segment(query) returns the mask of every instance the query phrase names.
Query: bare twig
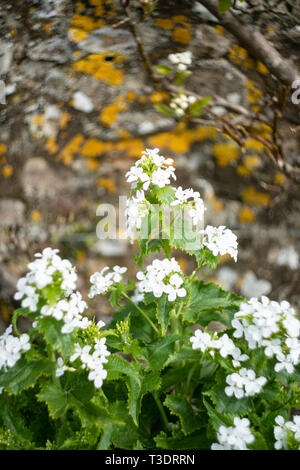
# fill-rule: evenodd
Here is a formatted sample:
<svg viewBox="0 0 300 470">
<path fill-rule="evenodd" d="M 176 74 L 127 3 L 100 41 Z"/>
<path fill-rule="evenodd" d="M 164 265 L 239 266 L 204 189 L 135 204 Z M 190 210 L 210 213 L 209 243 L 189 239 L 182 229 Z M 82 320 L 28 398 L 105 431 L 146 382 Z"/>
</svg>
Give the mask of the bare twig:
<svg viewBox="0 0 300 470">
<path fill-rule="evenodd" d="M 265 39 L 263 35 L 258 32 L 253 32 L 238 18 L 230 11 L 228 11 L 222 14 L 219 12 L 217 0 L 197 0 L 204 6 L 216 17 L 217 17 L 221 25 L 238 39 L 243 46 L 248 50 L 253 57 L 262 62 L 277 79 L 284 84 L 290 86 L 300 75 L 296 68 L 294 67 L 280 55 L 278 51 Z"/>
</svg>

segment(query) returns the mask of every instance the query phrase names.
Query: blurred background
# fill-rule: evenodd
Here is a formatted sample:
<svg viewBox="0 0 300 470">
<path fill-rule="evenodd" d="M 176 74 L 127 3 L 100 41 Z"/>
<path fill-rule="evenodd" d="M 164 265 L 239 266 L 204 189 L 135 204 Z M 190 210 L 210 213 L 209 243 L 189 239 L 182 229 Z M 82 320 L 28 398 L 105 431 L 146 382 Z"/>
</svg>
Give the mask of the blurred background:
<svg viewBox="0 0 300 470">
<path fill-rule="evenodd" d="M 269 75 L 264 65 L 254 60 L 197 1 L 158 1 L 153 12 L 141 22 L 143 1 L 130 1 L 132 19 L 130 23 L 120 2 L 116 0 L 0 0 L 0 78 L 5 82 L 6 102 L 0 109 L 0 331 L 9 323 L 12 311 L 19 305 L 13 300 L 17 279 L 26 273 L 26 265 L 35 253 L 47 246 L 55 247 L 76 266 L 79 278 L 78 287 L 87 301 L 90 275 L 108 265 L 128 266 L 128 276 L 135 276 L 134 255 L 138 248 L 125 240 L 98 240 L 96 234 L 98 218 L 95 211 L 101 202 L 114 204 L 118 213 L 119 196 L 129 195 L 129 187 L 124 176 L 145 148 L 159 148 L 163 156 L 174 158 L 178 179 L 176 184 L 199 191 L 206 204 L 206 224 L 225 225 L 238 235 L 239 253 L 237 264 L 225 256 L 210 278 L 225 288 L 248 297 L 266 295 L 275 300 L 287 300 L 299 309 L 300 261 L 300 210 L 299 184 L 288 177 L 270 157 L 263 144 L 254 139 L 248 139 L 243 149 L 212 125 L 188 122 L 160 113 L 155 105 L 168 102 L 168 93 L 153 80 L 144 56 L 154 65 L 167 64 L 167 54 L 189 50 L 193 53 L 192 73 L 187 82 L 188 89 L 205 96 L 220 96 L 255 113 L 266 112 L 279 86 Z M 291 19 L 282 27 L 282 19 L 262 16 L 256 18 L 256 25 L 284 56 L 300 64 L 299 35 L 283 36 L 296 27 Z M 300 165 L 300 108 L 289 103 L 280 124 L 282 146 L 291 164 Z M 107 323 L 111 317 L 110 307 L 104 298 L 89 300 L 89 312 Z M 178 260 L 184 272 L 189 273 L 194 269 L 193 261 L 178 252 Z M 270 129 L 263 123 L 254 129 L 261 136 L 269 135 Z M 220 106 L 213 111 L 227 118 L 227 110 Z M 139 36 L 133 35 L 132 21 Z"/>
</svg>

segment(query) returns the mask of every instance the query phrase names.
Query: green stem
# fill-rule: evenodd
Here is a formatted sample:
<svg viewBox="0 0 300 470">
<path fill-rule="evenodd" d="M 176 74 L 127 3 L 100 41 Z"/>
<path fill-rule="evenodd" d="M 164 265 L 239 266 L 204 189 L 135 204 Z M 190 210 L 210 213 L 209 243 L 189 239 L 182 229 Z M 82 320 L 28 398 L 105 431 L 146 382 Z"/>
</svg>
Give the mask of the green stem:
<svg viewBox="0 0 300 470">
<path fill-rule="evenodd" d="M 154 399 L 160 412 L 161 417 L 165 430 L 168 431 L 169 429 L 169 425 L 167 417 L 165 411 L 161 402 L 157 394 L 158 393 L 152 393 Z"/>
<path fill-rule="evenodd" d="M 132 300 L 127 294 L 123 292 L 122 295 L 138 310 L 151 326 L 155 331 L 158 335 L 159 333 L 159 331 L 152 321 L 144 311 L 134 302 Z"/>
</svg>

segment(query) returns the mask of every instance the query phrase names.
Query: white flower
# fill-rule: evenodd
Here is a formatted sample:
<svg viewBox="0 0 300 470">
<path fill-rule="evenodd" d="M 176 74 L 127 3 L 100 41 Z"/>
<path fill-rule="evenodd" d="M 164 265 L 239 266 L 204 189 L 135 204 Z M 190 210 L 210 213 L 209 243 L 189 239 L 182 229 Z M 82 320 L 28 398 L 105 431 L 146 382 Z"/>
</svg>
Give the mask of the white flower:
<svg viewBox="0 0 300 470">
<path fill-rule="evenodd" d="M 28 351 L 31 347 L 29 335 L 23 333 L 20 337 L 16 337 L 12 335 L 12 324 L 6 330 L 0 337 L 0 372 L 3 367 L 5 372 L 8 368 L 12 368 L 21 357 L 21 353 Z"/>
<path fill-rule="evenodd" d="M 105 267 L 99 272 L 94 273 L 90 278 L 90 281 L 92 285 L 90 291 L 88 295 L 89 298 L 93 298 L 96 295 L 101 295 L 107 292 L 115 283 L 119 283 L 122 279 L 122 275 L 127 271 L 126 267 L 115 266 L 111 272 L 107 272 L 109 269 L 109 267 Z"/>
<path fill-rule="evenodd" d="M 76 286 L 77 275 L 74 268 L 68 260 L 63 260 L 57 255 L 58 251 L 57 249 L 52 249 L 48 247 L 44 249 L 42 253 L 35 254 L 36 260 L 28 264 L 29 271 L 26 276 L 20 279 L 17 284 L 17 291 L 14 297 L 17 300 L 22 300 L 20 305 L 24 308 L 28 308 L 32 312 L 37 311 L 39 299 L 39 290 L 53 283 L 54 279 L 60 281 L 60 286 L 66 295 L 70 295 Z"/>
<path fill-rule="evenodd" d="M 181 53 L 173 53 L 168 55 L 169 60 L 172 64 L 176 65 L 176 69 L 179 71 L 183 71 L 187 69 L 190 64 L 191 66 L 192 60 L 192 55 L 191 51 L 185 51 Z"/>
<path fill-rule="evenodd" d="M 206 332 L 202 332 L 202 330 L 198 329 L 194 332 L 194 336 L 191 337 L 190 340 L 192 344 L 192 349 L 199 349 L 204 353 L 207 349 L 212 347 L 213 343 L 213 342 L 212 338 L 210 334 Z"/>
<path fill-rule="evenodd" d="M 131 244 L 137 237 L 137 235 L 141 228 L 142 223 L 142 219 L 147 215 L 149 211 L 151 206 L 149 202 L 145 198 L 144 191 L 136 191 L 135 195 L 128 199 L 127 199 L 125 212 L 126 220 L 126 234 L 131 240 Z"/>
<path fill-rule="evenodd" d="M 205 229 L 200 231 L 201 234 L 203 234 L 203 245 L 207 247 L 213 254 L 214 256 L 221 255 L 229 254 L 237 262 L 237 255 L 238 251 L 237 246 L 238 246 L 236 234 L 235 236 L 232 231 L 224 226 L 215 227 L 208 225 Z"/>
<path fill-rule="evenodd" d="M 238 399 L 245 397 L 253 396 L 261 392 L 262 388 L 268 380 L 262 376 L 257 378 L 255 372 L 251 369 L 242 368 L 236 373 L 231 374 L 226 377 L 226 382 L 228 385 L 225 389 L 225 394 L 228 396 L 234 396 Z"/>
<path fill-rule="evenodd" d="M 278 415 L 275 419 L 276 426 L 274 426 L 274 432 L 275 442 L 274 446 L 276 450 L 284 449 L 288 449 L 287 438 L 289 430 L 293 434 L 293 438 L 300 444 L 300 415 L 295 415 L 291 421 L 285 421 L 282 416 Z"/>
<path fill-rule="evenodd" d="M 137 273 L 137 278 L 140 282 L 136 284 L 140 293 L 152 292 L 154 296 L 158 298 L 162 296 L 164 293 L 168 295 L 168 299 L 170 302 L 174 301 L 178 297 L 185 297 L 187 293 L 185 288 L 181 287 L 183 283 L 183 279 L 181 270 L 174 257 L 170 260 L 166 259 L 164 260 L 154 260 L 151 265 L 147 266 L 145 273 L 141 271 Z"/>
<path fill-rule="evenodd" d="M 58 366 L 56 370 L 56 377 L 58 377 L 62 376 L 67 368 L 64 364 L 63 360 L 60 356 L 57 360 L 57 366 Z"/>
<path fill-rule="evenodd" d="M 175 191 L 175 200 L 171 202 L 171 206 L 180 206 L 182 209 L 187 210 L 188 214 L 192 219 L 193 225 L 197 225 L 201 221 L 203 220 L 205 209 L 204 203 L 200 196 L 200 192 L 194 192 L 191 188 L 183 190 L 180 185 Z"/>
<path fill-rule="evenodd" d="M 255 439 L 250 429 L 250 423 L 247 418 L 243 418 L 235 417 L 234 420 L 233 426 L 225 427 L 227 426 L 220 426 L 218 430 L 217 436 L 219 444 L 216 443 L 212 444 L 211 449 L 214 450 L 248 450 L 247 445 L 253 443 Z"/>
<path fill-rule="evenodd" d="M 161 188 L 170 184 L 170 178 L 176 179 L 174 166 L 172 166 L 173 160 L 169 158 L 167 159 L 159 155 L 159 148 L 154 149 L 148 149 L 142 152 L 142 156 L 131 168 L 125 175 L 127 182 L 132 183 L 132 188 L 135 189 L 138 183 L 142 183 L 143 190 L 148 190 L 151 183 Z"/>
<path fill-rule="evenodd" d="M 188 96 L 182 93 L 178 93 L 177 95 L 173 97 L 171 101 L 170 106 L 174 111 L 176 115 L 180 117 L 184 115 L 190 105 L 196 101 L 196 98 L 193 96 Z"/>
<path fill-rule="evenodd" d="M 247 342 L 250 349 L 254 349 L 258 347 L 264 347 L 265 353 L 267 357 L 276 357 L 277 362 L 275 366 L 275 371 L 278 372 L 285 370 L 289 373 L 293 373 L 295 365 L 300 364 L 300 343 L 298 339 L 298 335 L 300 330 L 300 322 L 296 316 L 294 309 L 292 309 L 289 303 L 285 301 L 279 303 L 271 300 L 263 296 L 260 301 L 256 298 L 251 298 L 248 302 L 240 303 L 240 310 L 236 312 L 232 321 L 232 325 L 235 330 L 233 334 L 235 338 L 240 338 L 244 337 Z M 284 342 L 280 338 L 286 338 Z"/>
<path fill-rule="evenodd" d="M 80 359 L 81 364 L 81 368 L 89 370 L 88 379 L 93 382 L 95 387 L 98 388 L 102 387 L 103 381 L 107 375 L 107 371 L 104 369 L 103 364 L 107 363 L 107 357 L 111 354 L 107 349 L 106 342 L 106 338 L 102 338 L 100 339 L 96 339 L 93 346 L 93 351 L 91 345 L 87 345 L 82 347 L 78 344 L 75 345 L 75 350 L 74 354 L 70 357 L 70 362 L 74 362 L 75 360 Z"/>
</svg>

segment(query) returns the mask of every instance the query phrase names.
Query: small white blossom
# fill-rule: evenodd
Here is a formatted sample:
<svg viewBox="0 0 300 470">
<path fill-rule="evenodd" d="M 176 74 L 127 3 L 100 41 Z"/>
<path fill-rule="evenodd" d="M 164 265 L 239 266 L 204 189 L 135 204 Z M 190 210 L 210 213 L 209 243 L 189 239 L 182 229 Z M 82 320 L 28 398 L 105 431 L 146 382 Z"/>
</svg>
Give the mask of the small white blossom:
<svg viewBox="0 0 300 470">
<path fill-rule="evenodd" d="M 203 245 L 207 247 L 213 254 L 214 256 L 221 255 L 229 254 L 236 262 L 237 260 L 238 246 L 236 234 L 235 236 L 232 231 L 224 226 L 214 227 L 209 225 L 203 230 L 199 233 L 203 234 Z"/>
<path fill-rule="evenodd" d="M 108 362 L 107 357 L 111 354 L 107 349 L 106 342 L 106 338 L 102 338 L 100 339 L 96 339 L 93 347 L 89 345 L 82 347 L 77 343 L 75 346 L 75 350 L 73 354 L 70 359 L 70 362 L 73 362 L 80 358 L 81 368 L 89 370 L 88 379 L 94 383 L 94 387 L 99 388 L 102 386 L 103 382 L 107 375 L 107 371 L 105 370 L 103 365 Z"/>
<path fill-rule="evenodd" d="M 57 360 L 57 366 L 56 373 L 56 377 L 58 377 L 62 376 L 67 368 L 64 363 L 62 358 L 60 356 Z"/>
<path fill-rule="evenodd" d="M 90 278 L 90 281 L 92 285 L 90 291 L 88 295 L 89 298 L 92 298 L 96 295 L 101 295 L 107 292 L 114 284 L 118 283 L 122 280 L 122 276 L 128 269 L 125 267 L 114 266 L 111 272 L 107 272 L 110 267 L 105 267 L 99 272 L 94 273 Z"/>
<path fill-rule="evenodd" d="M 293 438 L 299 443 L 299 450 L 300 448 L 300 415 L 295 415 L 291 421 L 285 421 L 282 416 L 278 415 L 275 419 L 276 426 L 274 426 L 274 432 L 275 442 L 274 447 L 278 450 L 284 449 L 288 449 L 287 438 L 288 430 L 293 434 Z"/>
<path fill-rule="evenodd" d="M 185 297 L 187 293 L 185 288 L 182 287 L 183 281 L 182 273 L 180 267 L 174 257 L 170 260 L 167 259 L 163 260 L 154 260 L 151 265 L 147 266 L 146 272 L 139 271 L 137 274 L 137 278 L 140 282 L 136 285 L 141 293 L 152 292 L 154 296 L 158 298 L 162 296 L 164 293 L 168 295 L 168 299 L 170 302 L 174 301 L 178 297 Z"/>
<path fill-rule="evenodd" d="M 228 385 L 225 389 L 225 394 L 228 396 L 234 396 L 238 399 L 245 397 L 253 396 L 261 392 L 262 388 L 266 384 L 267 380 L 264 376 L 256 377 L 255 372 L 251 369 L 242 368 L 238 372 L 231 374 L 226 377 L 226 382 Z"/>
<path fill-rule="evenodd" d="M 181 53 L 173 53 L 168 55 L 168 58 L 171 63 L 175 65 L 177 70 L 180 71 L 185 71 L 192 62 L 192 55 L 191 51 L 185 51 Z"/>
<path fill-rule="evenodd" d="M 6 371 L 8 367 L 9 368 L 13 367 L 21 357 L 22 353 L 27 351 L 31 348 L 30 339 L 26 333 L 21 335 L 20 337 L 16 337 L 12 335 L 12 324 L 6 330 L 0 337 L 0 372 L 2 368 Z"/>
<path fill-rule="evenodd" d="M 234 417 L 234 426 L 227 427 L 225 426 L 220 426 L 218 430 L 217 436 L 219 443 L 212 444 L 211 449 L 214 450 L 248 450 L 247 445 L 253 443 L 255 439 L 250 429 L 250 421 L 246 418 Z"/>
</svg>

